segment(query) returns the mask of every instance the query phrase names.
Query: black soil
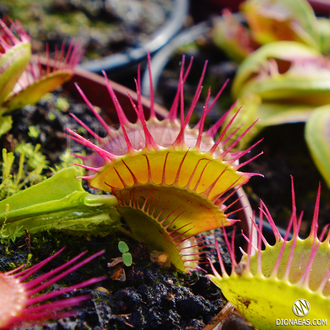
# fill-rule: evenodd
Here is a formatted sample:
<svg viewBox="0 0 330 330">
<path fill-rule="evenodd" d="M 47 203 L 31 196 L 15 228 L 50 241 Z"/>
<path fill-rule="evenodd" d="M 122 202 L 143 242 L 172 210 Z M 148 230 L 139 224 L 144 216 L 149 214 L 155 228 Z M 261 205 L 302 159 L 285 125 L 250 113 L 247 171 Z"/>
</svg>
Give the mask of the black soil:
<svg viewBox="0 0 330 330">
<path fill-rule="evenodd" d="M 31 252 L 33 256 L 31 263 L 42 260 L 58 249 L 65 243 L 67 247 L 64 252 L 43 268 L 37 275 L 41 274 L 59 266 L 85 249 L 89 251 L 88 255 L 105 248 L 107 253 L 78 270 L 53 286 L 53 289 L 78 283 L 93 277 L 108 275 L 108 279 L 94 286 L 94 289 L 81 289 L 63 297 L 76 296 L 89 293 L 93 298 L 83 303 L 79 308 L 76 316 L 55 321 L 43 326 L 43 329 L 175 329 L 202 329 L 224 305 L 224 300 L 219 289 L 214 286 L 202 273 L 196 273 L 189 275 L 171 270 L 162 269 L 158 264 L 150 262 L 148 251 L 144 245 L 125 239 L 132 253 L 134 262 L 132 266 L 126 267 L 119 263 L 116 268 L 121 268 L 126 277 L 124 281 L 115 280 L 114 269 L 107 266 L 115 256 L 119 258 L 120 254 L 116 246 L 120 237 L 113 235 L 101 238 L 87 240 L 81 237 L 72 237 L 61 233 L 53 232 L 36 235 L 31 235 Z M 26 261 L 28 250 L 26 240 L 22 237 L 5 249 L 5 245 L 0 245 L 2 270 L 10 269 L 9 261 L 18 265 Z"/>
</svg>

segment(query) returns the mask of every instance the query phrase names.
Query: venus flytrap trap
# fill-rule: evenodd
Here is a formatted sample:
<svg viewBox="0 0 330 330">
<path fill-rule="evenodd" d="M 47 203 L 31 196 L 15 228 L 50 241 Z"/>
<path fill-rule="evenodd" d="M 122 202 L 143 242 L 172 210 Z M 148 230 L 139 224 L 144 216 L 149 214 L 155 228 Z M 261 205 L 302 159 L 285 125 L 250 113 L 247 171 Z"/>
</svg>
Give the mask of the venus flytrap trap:
<svg viewBox="0 0 330 330">
<path fill-rule="evenodd" d="M 232 85 L 232 97 L 237 100 L 237 104 L 232 110 L 232 115 L 240 110 L 235 119 L 235 125 L 243 125 L 242 129 L 251 123 L 256 115 L 260 120 L 242 140 L 240 146 L 244 147 L 263 129 L 268 126 L 290 123 L 306 122 L 314 109 L 330 102 L 329 94 L 330 88 L 330 69 L 329 60 L 313 49 L 305 45 L 288 41 L 270 43 L 261 47 L 245 59 L 238 69 Z"/>
<path fill-rule="evenodd" d="M 200 258 L 200 242 L 195 236 L 205 231 L 232 224 L 239 220 L 231 217 L 238 209 L 231 209 L 240 198 L 237 192 L 254 174 L 239 171 L 251 159 L 240 164 L 239 159 L 250 151 L 253 146 L 244 151 L 235 151 L 235 147 L 243 138 L 254 124 L 253 122 L 238 138 L 233 138 L 241 128 L 232 126 L 236 114 L 229 122 L 219 136 L 214 138 L 227 116 L 228 112 L 209 129 L 204 131 L 205 119 L 220 95 L 225 85 L 209 105 L 211 91 L 209 89 L 202 117 L 195 127 L 191 128 L 189 122 L 199 98 L 206 69 L 205 65 L 191 105 L 186 114 L 184 107 L 184 84 L 192 64 L 191 60 L 185 72 L 185 59 L 183 57 L 177 93 L 167 118 L 159 120 L 155 114 L 153 93 L 151 89 L 151 103 L 149 120 L 145 118 L 142 102 L 139 71 L 136 86 L 138 98 L 136 104 L 129 98 L 138 120 L 134 123 L 128 121 L 106 76 L 106 85 L 117 112 L 120 126 L 117 130 L 107 125 L 77 85 L 77 87 L 83 98 L 108 134 L 102 139 L 73 114 L 78 123 L 96 140 L 97 145 L 69 129 L 70 137 L 93 151 L 89 156 L 77 155 L 85 164 L 76 164 L 88 171 L 87 177 L 70 168 L 58 172 L 52 177 L 5 200 L 0 203 L 0 216 L 2 220 L 6 219 L 5 230 L 16 233 L 18 228 L 27 228 L 31 233 L 49 229 L 59 229 L 77 233 L 99 234 L 104 235 L 112 231 L 119 230 L 135 239 L 146 243 L 150 251 L 159 251 L 168 257 L 165 264 L 186 272 L 197 269 Z M 82 189 L 80 179 L 73 183 L 73 175 L 86 179 L 91 187 L 110 192 L 112 195 L 91 195 Z M 129 229 L 118 225 L 121 216 Z M 181 114 L 177 120 L 177 111 Z"/>
<path fill-rule="evenodd" d="M 31 61 L 31 48 L 30 37 L 23 29 L 20 23 L 9 20 L 10 25 L 9 28 L 4 21 L 0 19 L 0 119 L 0 136 L 11 128 L 12 120 L 11 116 L 4 116 L 12 111 L 23 107 L 28 104 L 36 103 L 43 95 L 59 86 L 72 77 L 74 68 L 78 63 L 82 57 L 83 51 L 79 43 L 71 43 L 66 55 L 64 51 L 64 43 L 60 51 L 56 50 L 52 67 L 51 69 L 50 62 L 49 52 L 47 48 L 47 63 L 44 69 L 39 61 Z"/>
<path fill-rule="evenodd" d="M 233 115 L 243 106 L 235 119 L 235 125 L 241 125 L 244 121 L 243 129 L 257 117 L 261 119 L 243 139 L 239 147 L 245 147 L 264 127 L 289 123 L 306 122 L 305 138 L 316 165 L 330 187 L 329 171 L 326 165 L 327 161 L 326 150 L 329 146 L 327 135 L 327 124 L 324 120 L 329 117 L 330 91 L 330 60 L 311 48 L 295 42 L 281 41 L 282 42 L 271 43 L 261 47 L 244 60 L 238 70 L 233 83 L 232 91 L 233 97 L 238 99 L 237 104 L 232 110 Z"/>
<path fill-rule="evenodd" d="M 225 297 L 259 330 L 268 330 L 286 328 L 291 325 L 290 329 L 307 329 L 311 326 L 314 319 L 321 328 L 326 328 L 329 321 L 330 299 L 330 258 L 330 239 L 329 224 L 324 229 L 318 237 L 318 219 L 320 195 L 320 186 L 318 192 L 310 233 L 306 239 L 300 239 L 299 233 L 303 212 L 297 218 L 293 182 L 292 178 L 292 198 L 293 210 L 285 236 L 281 236 L 266 206 L 261 201 L 259 217 L 259 226 L 253 221 L 258 233 L 257 246 L 252 245 L 252 231 L 246 239 L 249 245 L 247 251 L 240 262 L 236 261 L 233 239 L 230 243 L 224 229 L 224 234 L 227 247 L 229 251 L 232 264 L 230 274 L 226 271 L 218 248 L 217 248 L 221 271 L 221 276 L 212 265 L 214 275 L 208 275 L 215 284 L 220 287 Z M 271 226 L 276 241 L 274 245 L 270 245 L 262 234 L 262 221 L 264 215 Z M 293 233 L 292 239 L 288 241 L 289 233 L 293 226 Z M 265 249 L 261 248 L 264 243 Z"/>
<path fill-rule="evenodd" d="M 328 36 L 330 32 L 330 23 L 329 19 L 316 17 L 312 7 L 308 1 L 304 0 L 294 0 L 290 1 L 282 0 L 247 0 L 242 3 L 240 7 L 240 15 L 232 14 L 229 10 L 225 9 L 222 13 L 222 17 L 215 21 L 213 32 L 213 39 L 215 44 L 220 48 L 235 62 L 240 63 L 247 57 L 261 46 L 279 41 L 292 41 L 309 47 L 325 55 L 329 54 L 330 45 Z"/>
<path fill-rule="evenodd" d="M 193 270 L 197 268 L 200 254 L 196 234 L 223 226 L 233 225 L 237 220 L 230 218 L 230 208 L 237 200 L 225 206 L 225 202 L 254 174 L 241 172 L 240 168 L 250 161 L 239 164 L 238 159 L 249 152 L 252 147 L 244 151 L 231 152 L 253 125 L 245 130 L 237 139 L 231 140 L 240 128 L 231 126 L 235 116 L 228 123 L 218 138 L 214 138 L 228 114 L 223 115 L 209 130 L 204 131 L 205 118 L 223 90 L 218 93 L 213 102 L 209 105 L 210 95 L 209 89 L 202 117 L 194 128 L 189 127 L 189 122 L 202 90 L 202 83 L 206 69 L 205 65 L 191 105 L 185 115 L 183 104 L 183 87 L 192 63 L 191 61 L 186 71 L 183 56 L 177 93 L 167 118 L 159 121 L 154 110 L 153 92 L 151 87 L 151 103 L 149 120 L 145 118 L 142 104 L 139 71 L 136 86 L 138 100 L 136 105 L 131 99 L 132 107 L 138 118 L 134 124 L 127 119 L 106 76 L 106 84 L 118 116 L 120 127 L 116 130 L 107 125 L 77 85 L 79 92 L 107 133 L 105 138 L 100 137 L 76 117 L 72 115 L 88 132 L 95 139 L 96 145 L 68 128 L 69 137 L 92 150 L 92 154 L 85 156 L 76 155 L 83 160 L 84 165 L 76 164 L 88 170 L 88 176 L 81 176 L 88 181 L 90 187 L 110 192 L 118 201 L 117 209 L 130 229 L 131 237 L 146 243 L 150 251 L 157 250 L 169 255 L 168 263 L 183 271 Z M 230 130 L 234 130 L 228 137 L 224 137 Z M 149 71 L 150 86 L 152 86 L 150 69 Z M 177 120 L 177 111 L 181 114 Z"/>
<path fill-rule="evenodd" d="M 304 0 L 294 0 L 290 1 L 282 0 L 247 0 L 242 5 L 240 9 L 244 16 L 252 33 L 253 38 L 262 45 L 273 42 L 284 40 L 299 42 L 315 49 L 321 50 L 321 31 L 319 30 L 318 21 L 310 4 Z"/>
<path fill-rule="evenodd" d="M 240 128 L 235 128 L 229 137 L 225 138 L 226 133 L 232 129 L 232 119 L 218 138 L 214 137 L 228 114 L 223 115 L 209 130 L 204 131 L 204 120 L 221 93 L 222 89 L 211 104 L 209 91 L 201 120 L 194 128 L 189 128 L 189 121 L 201 92 L 203 78 L 206 70 L 205 66 L 192 103 L 186 116 L 183 107 L 183 86 L 192 64 L 192 60 L 185 73 L 183 57 L 177 94 L 167 118 L 163 120 L 157 119 L 154 109 L 153 96 L 151 92 L 151 114 L 147 121 L 144 116 L 140 88 L 140 75 L 136 82 L 138 104 L 131 103 L 138 119 L 135 124 L 128 121 L 107 79 L 107 88 L 116 108 L 121 128 L 116 130 L 108 126 L 77 86 L 82 96 L 106 131 L 108 136 L 102 138 L 97 135 L 73 114 L 72 116 L 97 140 L 98 146 L 69 129 L 71 138 L 92 149 L 93 153 L 87 156 L 79 155 L 85 164 L 75 164 L 87 170 L 90 175 L 84 176 L 80 171 L 69 168 L 59 171 L 52 177 L 0 202 L 0 220 L 5 223 L 6 237 L 12 233 L 17 233 L 17 228 L 27 228 L 31 233 L 43 230 L 58 229 L 76 233 L 103 235 L 119 230 L 139 241 L 146 242 L 150 251 L 159 251 L 168 257 L 165 264 L 184 271 L 197 270 L 200 257 L 200 246 L 204 244 L 194 237 L 201 232 L 217 228 L 222 225 L 231 225 L 237 221 L 231 217 L 238 210 L 230 208 L 241 198 L 239 193 L 230 203 L 226 203 L 253 174 L 241 172 L 240 168 L 251 160 L 239 164 L 239 158 L 248 153 L 252 148 L 238 152 L 232 150 L 251 128 L 247 128 L 237 139 L 231 140 Z M 87 179 L 91 187 L 111 192 L 111 195 L 92 195 L 83 190 L 80 178 Z M 120 225 L 119 217 L 123 218 L 129 230 Z M 175 118 L 180 110 L 180 119 Z M 72 179 L 77 176 L 79 180 Z"/>
</svg>

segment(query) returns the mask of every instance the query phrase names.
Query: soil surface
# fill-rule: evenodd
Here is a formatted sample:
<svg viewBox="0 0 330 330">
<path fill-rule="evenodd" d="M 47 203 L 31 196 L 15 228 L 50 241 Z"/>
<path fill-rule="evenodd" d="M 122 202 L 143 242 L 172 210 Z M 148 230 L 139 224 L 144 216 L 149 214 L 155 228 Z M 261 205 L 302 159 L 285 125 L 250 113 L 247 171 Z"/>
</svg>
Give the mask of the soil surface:
<svg viewBox="0 0 330 330">
<path fill-rule="evenodd" d="M 77 312 L 76 317 L 61 319 L 44 325 L 41 329 L 133 329 L 201 329 L 224 307 L 224 300 L 219 289 L 212 284 L 201 272 L 190 275 L 163 269 L 158 264 L 150 262 L 149 253 L 145 246 L 124 238 L 130 249 L 134 261 L 132 266 L 126 267 L 121 263 L 113 267 L 107 267 L 114 257 L 119 257 L 120 253 L 116 247 L 120 238 L 116 235 L 109 235 L 103 238 L 90 239 L 68 236 L 62 233 L 52 232 L 39 235 L 31 235 L 32 264 L 45 258 L 65 244 L 66 248 L 62 254 L 44 267 L 36 275 L 40 275 L 62 264 L 85 249 L 91 254 L 105 248 L 107 253 L 78 270 L 53 286 L 53 289 L 58 289 L 60 285 L 68 286 L 98 276 L 108 275 L 108 279 L 89 289 L 80 289 L 72 294 L 66 294 L 65 297 L 87 294 L 91 294 L 93 298 L 82 303 Z M 2 270 L 10 269 L 10 262 L 18 265 L 26 261 L 28 251 L 26 239 L 16 239 L 15 244 L 10 244 L 7 251 L 2 243 L 0 246 Z M 121 277 L 115 275 L 120 269 Z"/>
</svg>

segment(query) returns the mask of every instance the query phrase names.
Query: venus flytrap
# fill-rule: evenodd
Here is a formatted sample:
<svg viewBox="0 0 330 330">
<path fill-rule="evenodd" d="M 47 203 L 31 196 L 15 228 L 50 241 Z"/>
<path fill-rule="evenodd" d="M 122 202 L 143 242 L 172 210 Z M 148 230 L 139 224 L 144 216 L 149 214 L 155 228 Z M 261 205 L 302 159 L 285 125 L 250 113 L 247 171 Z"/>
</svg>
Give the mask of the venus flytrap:
<svg viewBox="0 0 330 330">
<path fill-rule="evenodd" d="M 318 28 L 318 23 L 312 7 L 306 0 L 293 0 L 289 1 L 283 0 L 247 0 L 241 5 L 240 9 L 246 20 L 251 31 L 253 38 L 262 45 L 269 43 L 284 40 L 295 41 L 300 43 L 321 51 L 321 34 Z"/>
<path fill-rule="evenodd" d="M 242 130 L 253 121 L 255 117 L 260 119 L 249 133 L 245 135 L 241 142 L 240 146 L 244 148 L 257 135 L 267 126 L 307 121 L 314 109 L 330 102 L 329 94 L 330 88 L 330 70 L 329 61 L 315 50 L 299 43 L 286 41 L 281 41 L 263 46 L 254 52 L 244 60 L 238 69 L 232 85 L 232 97 L 238 101 L 231 111 L 232 116 L 237 113 L 234 123 L 238 126 L 242 125 Z"/>
<path fill-rule="evenodd" d="M 287 328 L 286 320 L 302 319 L 297 323 L 292 325 L 289 329 L 310 329 L 308 322 L 314 320 L 325 320 L 329 319 L 330 301 L 330 286 L 329 282 L 330 272 L 330 239 L 329 224 L 324 229 L 318 237 L 318 219 L 320 195 L 320 186 L 318 191 L 311 229 L 309 236 L 305 239 L 299 238 L 299 231 L 302 219 L 303 212 L 297 217 L 293 183 L 292 179 L 292 198 L 293 210 L 287 230 L 284 237 L 280 234 L 266 206 L 261 201 L 259 219 L 259 226 L 255 224 L 258 233 L 257 246 L 253 246 L 252 242 L 253 236 L 252 231 L 246 239 L 249 245 L 247 252 L 243 252 L 243 257 L 240 262 L 236 262 L 234 239 L 230 243 L 224 229 L 224 235 L 232 263 L 231 272 L 226 271 L 218 248 L 217 248 L 221 271 L 221 275 L 213 268 L 214 275 L 209 275 L 210 279 L 221 289 L 225 297 L 259 330 L 267 330 Z M 264 215 L 271 226 L 276 241 L 274 245 L 270 245 L 262 234 L 262 219 Z M 302 310 L 308 314 L 299 315 L 294 304 L 302 299 L 310 304 L 310 309 Z M 291 228 L 293 228 L 293 239 L 288 239 Z M 326 328 L 326 320 L 325 322 L 321 328 Z M 262 244 L 266 245 L 264 250 Z"/>
<path fill-rule="evenodd" d="M 92 149 L 93 153 L 86 156 L 79 155 L 85 165 L 75 164 L 87 170 L 87 176 L 72 168 L 61 170 L 52 177 L 4 200 L 0 204 L 0 221 L 6 219 L 5 229 L 7 237 L 11 231 L 17 233 L 17 228 L 27 228 L 31 233 L 49 229 L 60 229 L 75 233 L 102 235 L 118 230 L 139 241 L 146 242 L 150 251 L 160 251 L 169 256 L 165 264 L 187 272 L 198 268 L 202 240 L 195 237 L 198 233 L 217 228 L 222 225 L 231 225 L 238 221 L 231 216 L 238 210 L 230 208 L 241 198 L 239 192 L 230 203 L 226 202 L 255 174 L 241 172 L 240 168 L 250 161 L 239 164 L 239 158 L 248 153 L 252 148 L 238 152 L 231 152 L 249 130 L 249 127 L 238 138 L 231 140 L 240 128 L 235 128 L 229 137 L 225 137 L 226 132 L 231 131 L 233 118 L 219 137 L 214 138 L 227 115 L 222 116 L 209 130 L 204 131 L 204 122 L 208 113 L 223 90 L 221 90 L 209 106 L 210 89 L 201 120 L 194 128 L 189 127 L 189 121 L 201 92 L 203 78 L 206 70 L 205 66 L 192 103 L 186 116 L 183 107 L 183 86 L 189 72 L 192 62 L 184 73 L 184 58 L 183 58 L 178 89 L 171 109 L 166 119 L 160 120 L 156 117 L 152 92 L 150 118 L 146 121 L 142 104 L 139 74 L 136 83 L 138 98 L 137 104 L 131 103 L 138 119 L 136 123 L 129 122 L 124 113 L 107 78 L 106 83 L 111 98 L 115 105 L 121 127 L 117 130 L 107 125 L 82 92 L 77 86 L 83 98 L 106 131 L 108 136 L 102 138 L 97 135 L 73 114 L 71 115 L 96 139 L 97 145 L 69 129 L 71 138 Z M 112 195 L 91 195 L 81 188 L 81 178 L 87 179 L 91 187 L 110 192 Z M 119 223 L 122 217 L 128 230 Z M 180 119 L 176 118 L 179 109 Z"/>
<path fill-rule="evenodd" d="M 83 51 L 79 43 L 71 43 L 66 55 L 64 51 L 64 43 L 60 51 L 56 50 L 53 64 L 51 69 L 50 62 L 49 52 L 47 48 L 47 63 L 44 69 L 39 61 L 31 61 L 31 48 L 30 37 L 23 29 L 20 23 L 9 20 L 10 27 L 2 20 L 0 20 L 0 122 L 0 136 L 10 129 L 12 124 L 12 117 L 3 115 L 20 108 L 26 105 L 35 103 L 45 94 L 53 90 L 71 78 L 73 74 L 73 69 L 82 57 Z"/>
<path fill-rule="evenodd" d="M 238 102 L 232 110 L 232 116 L 243 106 L 235 119 L 235 125 L 242 125 L 243 131 L 257 116 L 260 120 L 241 141 L 239 148 L 245 148 L 253 138 L 257 136 L 264 127 L 289 123 L 306 122 L 305 138 L 315 163 L 330 188 L 329 155 L 329 141 L 327 134 L 328 103 L 330 105 L 330 62 L 328 56 L 329 50 L 330 20 L 325 18 L 317 18 L 308 2 L 304 0 L 248 0 L 241 5 L 240 9 L 247 23 L 248 27 L 243 26 L 230 12 L 224 12 L 224 19 L 214 28 L 214 41 L 221 47 L 231 45 L 230 49 L 223 49 L 227 54 L 240 62 L 232 87 L 232 96 Z M 226 24 L 233 25 L 233 29 L 227 29 Z"/>
<path fill-rule="evenodd" d="M 260 47 L 267 44 L 279 41 L 291 41 L 299 43 L 311 48 L 325 55 L 329 54 L 330 45 L 329 43 L 330 23 L 329 19 L 316 17 L 312 7 L 307 0 L 294 0 L 290 1 L 282 0 L 246 0 L 241 4 L 239 15 L 233 14 L 227 9 L 223 10 L 222 15 L 215 22 L 213 32 L 213 39 L 215 44 L 219 47 L 235 62 L 240 63 L 248 56 Z"/>
<path fill-rule="evenodd" d="M 200 256 L 198 241 L 195 236 L 201 232 L 233 224 L 238 220 L 231 217 L 230 208 L 236 203 L 237 199 L 226 205 L 226 201 L 255 174 L 241 172 L 240 168 L 251 160 L 239 165 L 238 159 L 249 152 L 252 147 L 244 151 L 232 152 L 234 148 L 251 128 L 254 122 L 236 138 L 232 139 L 240 128 L 232 126 L 235 115 L 224 128 L 224 132 L 215 138 L 217 132 L 223 123 L 228 113 L 223 116 L 208 130 L 204 131 L 205 118 L 220 95 L 221 90 L 210 105 L 210 90 L 209 90 L 202 117 L 195 127 L 190 127 L 189 122 L 202 90 L 202 83 L 206 69 L 205 65 L 191 105 L 186 114 L 183 105 L 183 87 L 192 63 L 185 69 L 183 56 L 177 93 L 167 118 L 159 121 L 154 110 L 153 92 L 151 87 L 151 98 L 150 117 L 146 120 L 142 106 L 139 71 L 136 86 L 138 98 L 137 105 L 131 100 L 133 110 L 137 116 L 137 120 L 134 124 L 128 120 L 106 76 L 106 83 L 111 99 L 115 106 L 120 126 L 117 130 L 109 126 L 101 117 L 77 85 L 79 92 L 107 133 L 105 138 L 100 137 L 74 115 L 72 115 L 88 132 L 96 140 L 95 144 L 68 128 L 69 137 L 94 151 L 87 156 L 77 156 L 84 161 L 84 165 L 76 164 L 87 170 L 87 175 L 81 177 L 89 182 L 90 187 L 110 192 L 118 201 L 117 209 L 124 219 L 129 228 L 132 237 L 147 244 L 150 251 L 161 251 L 169 256 L 167 263 L 183 271 L 196 270 Z M 149 69 L 150 86 L 152 86 L 151 73 Z M 177 119 L 178 110 L 180 114 Z"/>
<path fill-rule="evenodd" d="M 244 60 L 238 70 L 233 83 L 232 91 L 233 97 L 238 99 L 237 104 L 232 110 L 232 114 L 238 113 L 235 119 L 235 125 L 243 125 L 242 130 L 257 117 L 261 119 L 242 140 L 240 147 L 246 147 L 253 137 L 257 136 L 264 127 L 289 123 L 306 122 L 305 138 L 316 165 L 330 187 L 329 171 L 327 165 L 327 149 L 329 145 L 327 134 L 328 103 L 330 105 L 330 60 L 315 50 L 304 45 L 294 42 L 282 41 L 280 42 L 270 43 L 258 49 Z M 242 110 L 238 111 L 243 104 Z"/>
<path fill-rule="evenodd" d="M 80 174 L 79 178 L 87 179 L 90 187 L 110 192 L 111 195 L 91 195 L 82 189 L 79 179 L 76 184 L 71 181 L 74 174 L 73 168 L 60 171 L 50 178 L 10 197 L 0 203 L 0 219 L 6 219 L 6 230 L 15 233 L 17 228 L 27 228 L 31 233 L 47 229 L 59 229 L 91 234 L 105 234 L 115 230 L 121 230 L 135 239 L 146 243 L 150 251 L 161 251 L 169 256 L 166 263 L 184 271 L 197 270 L 200 257 L 199 242 L 195 236 L 201 232 L 232 224 L 239 220 L 231 217 L 237 210 L 230 208 L 241 198 L 237 191 L 255 174 L 240 172 L 241 167 L 253 159 L 240 164 L 238 160 L 253 148 L 237 152 L 234 148 L 245 136 L 257 120 L 248 127 L 237 137 L 235 135 L 241 127 L 232 127 L 235 116 L 226 124 L 222 133 L 215 138 L 228 113 L 223 116 L 209 130 L 203 131 L 206 117 L 222 92 L 222 89 L 209 105 L 211 94 L 209 89 L 202 117 L 195 127 L 190 127 L 189 122 L 202 90 L 202 84 L 206 69 L 205 65 L 191 105 L 185 115 L 184 102 L 184 83 L 189 73 L 192 61 L 186 70 L 183 58 L 177 92 L 172 106 L 167 117 L 163 120 L 158 119 L 155 112 L 153 91 L 151 89 L 151 98 L 150 117 L 146 120 L 142 103 L 139 71 L 136 82 L 137 104 L 129 97 L 137 119 L 135 123 L 129 121 L 119 103 L 109 81 L 105 78 L 110 97 L 115 106 L 120 126 L 118 130 L 108 126 L 77 85 L 79 92 L 108 135 L 102 139 L 73 114 L 72 115 L 77 121 L 95 139 L 96 145 L 68 128 L 69 137 L 94 151 L 89 156 L 79 155 L 85 164 L 76 164 L 87 170 L 87 175 Z M 26 73 L 22 75 L 2 104 L 2 111 L 5 113 L 23 105 L 22 101 L 34 102 L 40 91 L 44 93 L 56 82 L 62 82 L 72 74 L 72 69 L 81 56 L 80 47 L 71 45 L 70 51 L 63 62 L 63 51 L 56 56 L 54 72 L 47 67 L 44 74 L 39 65 L 31 65 Z M 118 226 L 120 215 L 130 230 Z M 227 202 L 232 196 L 236 196 L 233 201 Z"/>
</svg>

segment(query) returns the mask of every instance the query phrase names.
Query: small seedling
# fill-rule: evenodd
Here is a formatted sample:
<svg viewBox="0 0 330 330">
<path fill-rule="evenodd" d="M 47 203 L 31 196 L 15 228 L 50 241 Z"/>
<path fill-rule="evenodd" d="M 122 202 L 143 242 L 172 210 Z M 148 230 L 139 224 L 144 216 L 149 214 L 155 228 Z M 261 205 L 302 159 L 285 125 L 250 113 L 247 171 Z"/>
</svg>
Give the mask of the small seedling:
<svg viewBox="0 0 330 330">
<path fill-rule="evenodd" d="M 129 253 L 129 248 L 127 244 L 123 241 L 120 241 L 118 244 L 118 248 L 119 250 L 122 254 L 122 259 L 125 265 L 126 266 L 128 267 L 132 265 L 132 256 L 130 252 Z"/>
</svg>

